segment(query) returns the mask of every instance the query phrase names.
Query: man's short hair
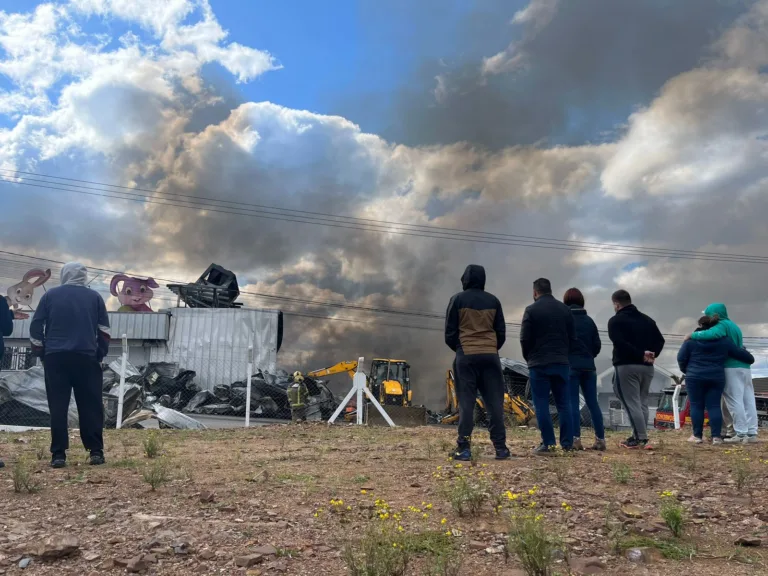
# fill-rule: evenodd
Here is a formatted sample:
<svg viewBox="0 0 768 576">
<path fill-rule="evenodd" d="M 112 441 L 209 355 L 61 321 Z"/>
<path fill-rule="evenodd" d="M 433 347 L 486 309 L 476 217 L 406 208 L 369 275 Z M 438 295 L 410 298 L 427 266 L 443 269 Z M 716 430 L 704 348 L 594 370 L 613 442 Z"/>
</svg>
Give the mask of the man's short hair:
<svg viewBox="0 0 768 576">
<path fill-rule="evenodd" d="M 545 278 L 539 278 L 533 282 L 533 287 L 536 292 L 540 294 L 551 294 L 552 292 L 551 284 L 549 280 Z"/>
<path fill-rule="evenodd" d="M 612 295 L 612 301 L 618 304 L 623 307 L 627 306 L 632 304 L 631 295 L 625 290 L 621 289 L 616 291 Z"/>
</svg>

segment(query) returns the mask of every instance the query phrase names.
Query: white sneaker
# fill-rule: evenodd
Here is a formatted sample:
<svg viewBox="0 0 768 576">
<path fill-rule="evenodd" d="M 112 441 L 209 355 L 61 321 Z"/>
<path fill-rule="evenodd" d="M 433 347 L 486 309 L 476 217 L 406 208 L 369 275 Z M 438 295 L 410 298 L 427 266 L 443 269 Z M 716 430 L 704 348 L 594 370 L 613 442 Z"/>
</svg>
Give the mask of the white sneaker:
<svg viewBox="0 0 768 576">
<path fill-rule="evenodd" d="M 723 443 L 730 444 L 740 444 L 747 443 L 747 436 L 736 435 L 725 439 Z"/>
<path fill-rule="evenodd" d="M 699 438 L 693 435 L 689 437 L 687 441 L 690 443 L 700 444 L 703 442 L 702 438 Z"/>
<path fill-rule="evenodd" d="M 724 441 L 723 440 L 723 439 L 718 437 L 714 437 L 713 439 L 712 437 L 712 444 L 715 445 L 722 445 Z"/>
<path fill-rule="evenodd" d="M 756 434 L 754 435 L 748 435 L 746 441 L 746 442 L 751 443 L 757 443 L 759 442 L 758 435 Z"/>
</svg>

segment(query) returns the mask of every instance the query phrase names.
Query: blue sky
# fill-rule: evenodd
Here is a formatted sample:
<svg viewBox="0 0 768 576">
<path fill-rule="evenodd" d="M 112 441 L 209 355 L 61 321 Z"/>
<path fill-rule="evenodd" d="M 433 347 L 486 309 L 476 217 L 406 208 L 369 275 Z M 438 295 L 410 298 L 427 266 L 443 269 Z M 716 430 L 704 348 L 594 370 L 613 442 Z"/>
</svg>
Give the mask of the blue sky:
<svg viewBox="0 0 768 576">
<path fill-rule="evenodd" d="M 252 82 L 227 87 L 227 92 L 235 92 L 242 101 L 269 101 L 289 107 L 325 114 L 339 114 L 359 124 L 366 132 L 385 133 L 392 122 L 394 101 L 401 89 L 412 87 L 419 70 L 425 63 L 443 60 L 449 65 L 477 60 L 507 46 L 513 31 L 509 21 L 512 15 L 527 3 L 522 0 L 509 0 L 503 10 L 507 18 L 498 19 L 498 2 L 494 0 L 392 0 L 386 3 L 375 0 L 336 0 L 328 3 L 311 0 L 250 0 L 246 2 L 230 0 L 210 0 L 218 20 L 230 34 L 228 40 L 269 51 L 285 68 L 264 75 Z M 85 32 L 108 32 L 115 40 L 129 29 L 143 39 L 148 37 L 140 28 L 116 21 L 91 20 L 82 24 Z M 41 2 L 5 0 L 1 8 L 8 13 L 30 11 Z M 230 83 L 230 76 L 213 69 L 207 69 L 209 79 Z M 0 77 L 0 89 L 12 88 L 5 78 Z M 478 27 L 483 29 L 481 42 L 472 31 Z"/>
</svg>

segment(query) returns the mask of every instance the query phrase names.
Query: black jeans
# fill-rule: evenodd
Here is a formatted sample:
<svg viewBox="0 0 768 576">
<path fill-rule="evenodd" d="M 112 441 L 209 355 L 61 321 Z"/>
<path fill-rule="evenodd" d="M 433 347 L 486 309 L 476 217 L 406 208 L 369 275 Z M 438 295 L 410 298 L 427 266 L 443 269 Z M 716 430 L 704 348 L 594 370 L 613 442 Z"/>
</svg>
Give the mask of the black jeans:
<svg viewBox="0 0 768 576">
<path fill-rule="evenodd" d="M 474 413 L 477 396 L 479 392 L 485 404 L 491 441 L 496 448 L 504 448 L 506 441 L 506 433 L 503 416 L 504 384 L 502 370 L 498 354 L 486 354 L 464 355 L 460 349 L 456 356 L 454 373 L 456 378 L 456 390 L 459 408 L 458 444 L 460 448 L 468 448 L 474 425 Z"/>
<path fill-rule="evenodd" d="M 81 439 L 85 448 L 93 453 L 103 453 L 103 428 L 104 422 L 102 398 L 102 371 L 96 358 L 81 354 L 69 352 L 47 354 L 44 359 L 45 384 L 51 420 L 51 453 L 54 458 L 64 458 L 69 445 L 68 428 L 68 412 L 73 390 L 78 412 Z"/>
</svg>

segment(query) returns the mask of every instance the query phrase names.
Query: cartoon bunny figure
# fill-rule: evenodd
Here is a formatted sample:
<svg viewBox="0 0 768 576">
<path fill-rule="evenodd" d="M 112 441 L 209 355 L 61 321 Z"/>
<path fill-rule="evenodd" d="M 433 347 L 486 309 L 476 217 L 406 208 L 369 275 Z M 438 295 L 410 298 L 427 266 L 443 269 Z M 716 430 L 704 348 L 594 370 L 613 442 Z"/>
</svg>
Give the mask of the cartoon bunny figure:
<svg viewBox="0 0 768 576">
<path fill-rule="evenodd" d="M 117 312 L 153 312 L 148 303 L 153 298 L 153 293 L 152 288 L 157 288 L 160 286 L 152 278 L 142 279 L 121 274 L 117 274 L 112 278 L 110 286 L 110 291 L 112 295 L 117 297 L 121 305 Z M 122 281 L 122 287 L 118 292 L 118 284 Z"/>
<path fill-rule="evenodd" d="M 25 319 L 30 316 L 20 309 L 25 306 L 32 310 L 31 305 L 33 301 L 34 289 L 42 285 L 50 279 L 51 275 L 51 270 L 31 269 L 23 277 L 22 281 L 9 287 L 7 291 L 7 298 L 9 305 L 13 312 L 15 319 Z"/>
</svg>

